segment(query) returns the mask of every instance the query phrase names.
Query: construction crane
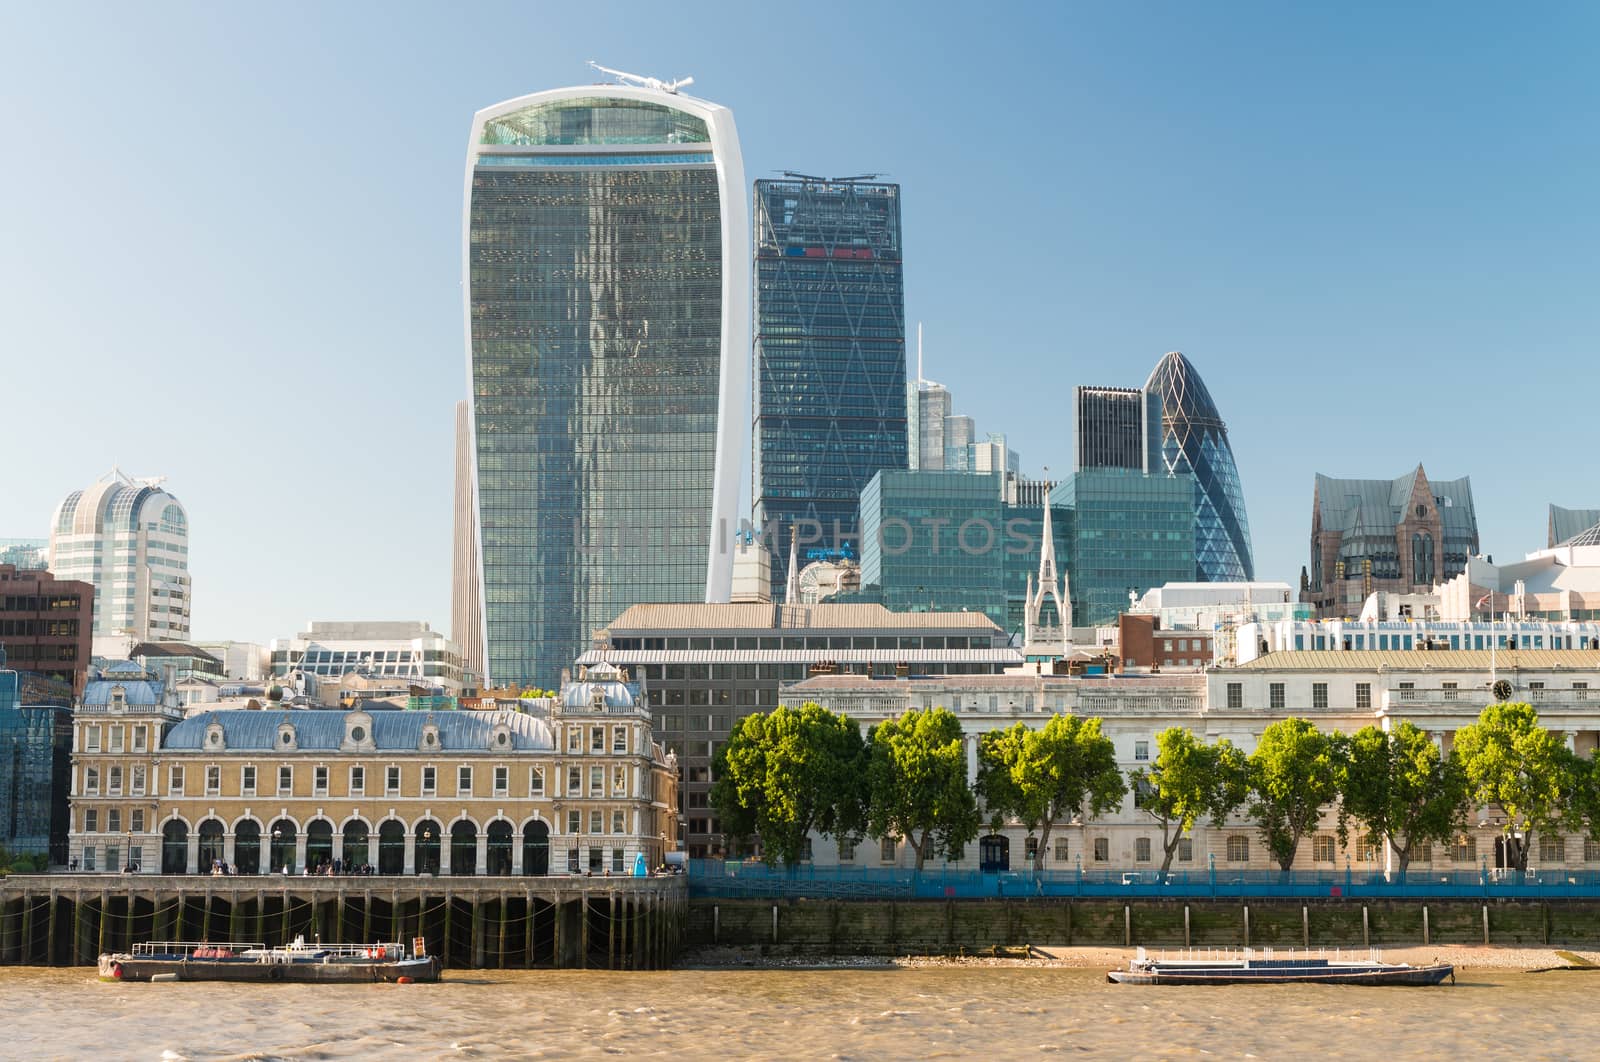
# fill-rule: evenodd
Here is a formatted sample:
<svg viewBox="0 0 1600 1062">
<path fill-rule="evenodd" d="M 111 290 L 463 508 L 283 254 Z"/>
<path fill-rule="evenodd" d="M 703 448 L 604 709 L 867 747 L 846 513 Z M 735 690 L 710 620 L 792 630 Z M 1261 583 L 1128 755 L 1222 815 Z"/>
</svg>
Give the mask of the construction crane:
<svg viewBox="0 0 1600 1062">
<path fill-rule="evenodd" d="M 693 77 L 686 77 L 668 82 L 656 78 L 637 75 L 605 67 L 590 59 L 587 64 L 597 71 L 616 78 L 619 83 L 633 85 L 676 95 L 680 88 L 693 84 Z"/>
</svg>

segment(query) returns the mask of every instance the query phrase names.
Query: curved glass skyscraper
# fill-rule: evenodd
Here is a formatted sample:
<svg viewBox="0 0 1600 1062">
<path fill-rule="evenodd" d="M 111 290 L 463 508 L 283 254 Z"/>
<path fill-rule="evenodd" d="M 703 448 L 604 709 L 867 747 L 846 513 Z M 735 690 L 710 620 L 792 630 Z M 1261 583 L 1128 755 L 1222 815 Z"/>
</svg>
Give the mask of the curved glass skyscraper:
<svg viewBox="0 0 1600 1062">
<path fill-rule="evenodd" d="M 1206 582 L 1253 581 L 1254 577 L 1252 550 L 1242 486 L 1225 426 L 1200 376 L 1181 352 L 1170 352 L 1161 359 L 1147 381 L 1146 390 L 1160 394 L 1162 401 L 1162 459 L 1168 470 L 1193 473 L 1195 480 L 1195 577 Z"/>
<path fill-rule="evenodd" d="M 728 600 L 744 404 L 748 392 L 750 240 L 742 165 L 731 111 L 665 88 L 601 85 L 540 92 L 478 111 L 472 126 L 466 171 L 463 265 L 471 411 L 473 497 L 488 681 L 553 686 L 596 631 L 634 603 Z"/>
</svg>

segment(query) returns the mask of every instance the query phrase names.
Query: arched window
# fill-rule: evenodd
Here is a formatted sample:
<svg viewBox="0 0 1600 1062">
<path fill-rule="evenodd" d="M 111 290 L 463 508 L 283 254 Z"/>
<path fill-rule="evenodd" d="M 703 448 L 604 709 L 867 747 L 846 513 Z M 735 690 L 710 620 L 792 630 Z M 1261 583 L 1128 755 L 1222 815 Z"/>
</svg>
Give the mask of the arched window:
<svg viewBox="0 0 1600 1062">
<path fill-rule="evenodd" d="M 545 875 L 549 873 L 549 860 L 550 850 L 548 825 L 541 821 L 535 820 L 528 823 L 523 829 L 523 873 L 529 875 Z"/>
<path fill-rule="evenodd" d="M 261 867 L 261 825 L 253 820 L 244 820 L 238 824 L 235 830 L 235 862 L 238 872 L 242 874 L 259 874 Z"/>
<path fill-rule="evenodd" d="M 511 823 L 502 819 L 490 823 L 487 828 L 486 873 L 495 876 L 506 876 L 512 873 L 512 860 L 513 827 Z"/>
<path fill-rule="evenodd" d="M 274 823 L 270 831 L 269 857 L 269 870 L 277 872 L 287 869 L 290 873 L 295 870 L 297 830 L 294 823 L 286 819 L 280 819 Z"/>
<path fill-rule="evenodd" d="M 162 854 L 161 865 L 163 874 L 183 874 L 187 872 L 187 856 L 188 826 L 180 820 L 174 819 L 167 822 L 163 828 Z"/>
<path fill-rule="evenodd" d="M 330 864 L 333 858 L 333 824 L 325 819 L 315 819 L 306 826 L 306 866 L 314 873 L 326 864 Z"/>
<path fill-rule="evenodd" d="M 419 874 L 438 874 L 440 867 L 442 832 L 439 822 L 429 819 L 425 819 L 417 824 L 415 831 L 415 871 Z"/>
<path fill-rule="evenodd" d="M 383 822 L 379 828 L 377 869 L 380 874 L 395 875 L 403 873 L 404 869 L 405 845 L 406 828 L 399 820 L 390 819 Z"/>
<path fill-rule="evenodd" d="M 366 822 L 356 819 L 346 824 L 343 830 L 342 845 L 342 860 L 346 868 L 364 866 L 370 862 L 369 845 L 369 828 Z"/>
<path fill-rule="evenodd" d="M 202 873 L 209 873 L 215 864 L 224 859 L 224 839 L 225 828 L 222 822 L 214 818 L 208 818 L 198 826 L 198 870 Z"/>
<path fill-rule="evenodd" d="M 459 876 L 471 876 L 477 873 L 476 859 L 477 827 L 469 820 L 460 820 L 453 824 L 451 831 L 451 854 L 452 874 Z"/>
</svg>

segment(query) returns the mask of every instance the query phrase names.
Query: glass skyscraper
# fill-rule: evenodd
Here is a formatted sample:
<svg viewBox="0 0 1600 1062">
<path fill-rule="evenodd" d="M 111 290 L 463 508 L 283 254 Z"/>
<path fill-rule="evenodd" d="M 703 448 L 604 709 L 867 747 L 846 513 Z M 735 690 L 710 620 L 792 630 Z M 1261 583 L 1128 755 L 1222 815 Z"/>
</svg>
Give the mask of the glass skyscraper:
<svg viewBox="0 0 1600 1062">
<path fill-rule="evenodd" d="M 1007 620 L 1006 575 L 1008 538 L 999 472 L 984 474 L 942 471 L 890 471 L 878 472 L 861 492 L 861 600 L 875 601 L 894 611 L 983 612 L 998 625 Z"/>
<path fill-rule="evenodd" d="M 1195 568 L 1194 477 L 1185 472 L 1148 474 L 1124 468 L 1083 468 L 1050 493 L 1052 505 L 1068 507 L 1073 513 L 1070 594 L 1075 625 L 1090 626 L 1112 623 L 1130 604 L 1130 593 L 1136 596 L 1168 582 L 1193 580 Z"/>
<path fill-rule="evenodd" d="M 1124 468 L 1147 472 L 1154 471 L 1159 466 L 1162 424 L 1162 398 L 1148 389 L 1079 386 L 1075 389 L 1077 468 Z"/>
<path fill-rule="evenodd" d="M 1183 353 L 1171 351 L 1162 358 L 1148 379 L 1145 390 L 1160 394 L 1162 412 L 1162 459 L 1167 470 L 1193 474 L 1195 494 L 1195 579 L 1211 582 L 1249 581 L 1254 579 L 1252 548 L 1241 482 L 1224 423 L 1203 381 Z"/>
<path fill-rule="evenodd" d="M 466 171 L 463 265 L 471 408 L 473 494 L 489 682 L 557 685 L 560 673 L 590 643 L 591 635 L 635 602 L 725 601 L 730 591 L 744 397 L 748 384 L 750 276 L 741 263 L 750 241 L 742 165 L 731 111 L 665 88 L 605 85 L 544 91 L 486 108 L 473 118 Z"/>
<path fill-rule="evenodd" d="M 756 366 L 753 497 L 762 528 L 778 527 L 784 542 L 771 542 L 773 593 L 780 598 L 787 578 L 787 537 L 796 521 L 815 521 L 823 549 L 859 548 L 858 501 L 862 490 L 878 470 L 907 468 L 907 398 L 899 185 L 862 179 L 832 180 L 797 178 L 754 182 L 755 266 L 754 358 Z M 809 537 L 815 526 L 800 529 Z"/>
</svg>

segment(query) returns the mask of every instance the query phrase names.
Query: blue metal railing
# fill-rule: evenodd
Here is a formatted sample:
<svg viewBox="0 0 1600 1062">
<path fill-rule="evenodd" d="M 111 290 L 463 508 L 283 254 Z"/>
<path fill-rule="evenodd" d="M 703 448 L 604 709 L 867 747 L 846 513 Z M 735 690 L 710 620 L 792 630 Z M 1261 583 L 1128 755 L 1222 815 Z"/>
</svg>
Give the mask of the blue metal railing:
<svg viewBox="0 0 1600 1062">
<path fill-rule="evenodd" d="M 1048 870 L 1036 875 L 1029 870 L 991 873 L 933 865 L 925 869 L 798 865 L 769 867 L 758 861 L 690 860 L 689 887 L 691 896 L 729 898 L 820 898 L 903 899 L 1052 897 L 1177 899 L 1192 898 L 1358 898 L 1381 899 L 1432 898 L 1600 898 L 1600 870 L 1476 871 L 1432 871 L 1413 868 L 1404 881 L 1369 872 L 1234 870 L 1219 867 L 1169 872 L 1164 880 L 1157 871 Z"/>
</svg>

